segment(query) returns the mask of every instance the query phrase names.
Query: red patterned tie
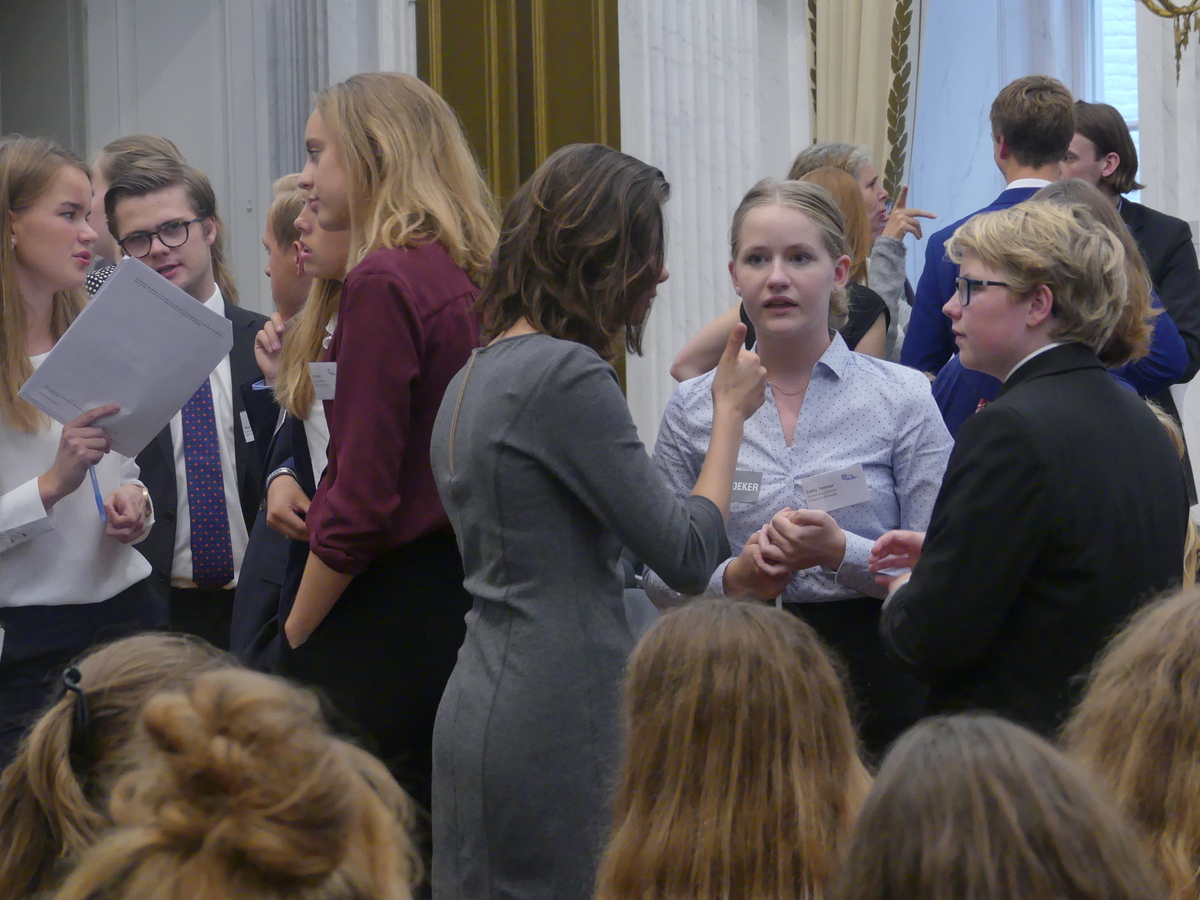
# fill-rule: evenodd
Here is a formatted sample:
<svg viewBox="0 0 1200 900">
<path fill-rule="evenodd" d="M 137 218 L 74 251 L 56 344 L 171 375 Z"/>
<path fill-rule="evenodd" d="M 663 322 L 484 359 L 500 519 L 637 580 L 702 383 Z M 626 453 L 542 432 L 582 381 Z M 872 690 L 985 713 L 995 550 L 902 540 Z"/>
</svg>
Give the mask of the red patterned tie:
<svg viewBox="0 0 1200 900">
<path fill-rule="evenodd" d="M 199 588 L 221 589 L 232 580 L 234 575 L 232 547 L 210 381 L 206 380 L 182 409 L 183 440 L 191 533 L 193 579 Z"/>
</svg>

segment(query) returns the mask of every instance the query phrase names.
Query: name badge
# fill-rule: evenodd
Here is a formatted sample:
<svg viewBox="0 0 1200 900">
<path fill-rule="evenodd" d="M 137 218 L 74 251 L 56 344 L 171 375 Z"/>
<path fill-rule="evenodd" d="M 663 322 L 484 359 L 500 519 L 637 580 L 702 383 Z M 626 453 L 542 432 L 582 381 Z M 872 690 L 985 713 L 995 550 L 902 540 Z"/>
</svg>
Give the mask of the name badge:
<svg viewBox="0 0 1200 900">
<path fill-rule="evenodd" d="M 762 473 L 739 470 L 735 472 L 731 494 L 731 502 L 756 502 L 761 487 Z"/>
<path fill-rule="evenodd" d="M 250 424 L 247 412 L 244 410 L 240 410 L 240 419 L 243 431 L 243 435 L 246 443 L 250 443 L 254 441 L 254 434 Z"/>
<path fill-rule="evenodd" d="M 800 484 L 809 508 L 831 512 L 846 507 L 865 502 L 870 498 L 862 465 L 856 464 L 849 467 L 832 472 L 801 479 Z"/>
<path fill-rule="evenodd" d="M 323 400 L 334 400 L 336 390 L 336 362 L 315 362 L 309 364 L 310 374 L 314 387 L 316 399 Z"/>
</svg>

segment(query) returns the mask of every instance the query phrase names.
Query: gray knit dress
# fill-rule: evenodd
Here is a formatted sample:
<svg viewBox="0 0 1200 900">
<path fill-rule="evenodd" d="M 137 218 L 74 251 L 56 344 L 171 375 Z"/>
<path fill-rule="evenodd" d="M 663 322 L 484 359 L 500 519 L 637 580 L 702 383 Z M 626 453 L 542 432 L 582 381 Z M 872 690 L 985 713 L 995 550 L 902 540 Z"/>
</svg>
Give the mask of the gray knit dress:
<svg viewBox="0 0 1200 900">
<path fill-rule="evenodd" d="M 702 497 L 680 501 L 666 488 L 638 437 L 614 372 L 594 351 L 576 343 L 534 334 L 505 339 L 477 351 L 446 391 L 430 444 L 434 474 L 463 556 L 466 588 L 474 597 L 466 638 L 440 704 L 434 733 L 432 886 L 435 900 L 489 900 L 493 898 L 589 900 L 607 826 L 611 790 L 620 752 L 619 706 L 623 670 L 634 640 L 627 623 L 616 562 L 624 544 L 678 590 L 698 594 L 730 549 L 717 507 Z"/>
</svg>

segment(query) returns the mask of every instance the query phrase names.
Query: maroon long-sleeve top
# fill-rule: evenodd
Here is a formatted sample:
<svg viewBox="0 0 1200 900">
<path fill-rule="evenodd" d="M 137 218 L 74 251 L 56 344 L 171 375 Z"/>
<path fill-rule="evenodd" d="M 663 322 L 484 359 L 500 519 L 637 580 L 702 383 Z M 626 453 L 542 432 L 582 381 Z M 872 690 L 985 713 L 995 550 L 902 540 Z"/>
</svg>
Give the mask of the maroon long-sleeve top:
<svg viewBox="0 0 1200 900">
<path fill-rule="evenodd" d="M 346 275 L 336 328 L 326 359 L 337 363 L 335 400 L 325 402 L 330 432 L 328 466 L 307 513 L 311 550 L 329 567 L 344 574 L 357 575 L 378 555 L 450 524 L 434 484 L 429 458 L 430 434 L 448 382 L 463 367 L 479 341 L 479 328 L 470 308 L 479 291 L 439 243 L 427 243 L 411 249 L 384 249 L 369 254 Z"/>
</svg>

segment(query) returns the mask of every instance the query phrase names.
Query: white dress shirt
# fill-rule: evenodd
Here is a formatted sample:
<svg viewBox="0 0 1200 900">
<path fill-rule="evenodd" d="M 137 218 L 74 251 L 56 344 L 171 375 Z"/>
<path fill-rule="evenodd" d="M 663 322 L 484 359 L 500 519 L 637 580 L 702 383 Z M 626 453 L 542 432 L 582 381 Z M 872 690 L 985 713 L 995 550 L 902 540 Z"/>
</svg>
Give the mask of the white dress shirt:
<svg viewBox="0 0 1200 900">
<path fill-rule="evenodd" d="M 784 604 L 887 595 L 868 568 L 868 557 L 876 538 L 895 529 L 926 530 L 953 443 L 931 394 L 929 379 L 915 370 L 850 351 L 840 335 L 834 334 L 832 343 L 814 367 L 789 448 L 770 389 L 762 406 L 746 422 L 736 470 L 762 475 L 755 501 L 732 501 L 726 528 L 732 549 L 738 554 L 751 534 L 763 527 L 779 510 L 808 508 L 799 480 L 862 464 L 869 492 L 868 501 L 830 512 L 846 535 L 844 563 L 836 570 L 820 566 L 798 571 L 780 598 Z M 691 494 L 708 450 L 713 414 L 711 387 L 716 370 L 679 384 L 666 409 L 653 455 L 667 483 L 681 499 Z M 646 573 L 645 588 L 655 602 L 678 597 L 653 573 Z M 715 571 L 705 595 L 723 597 L 724 562 Z"/>
<path fill-rule="evenodd" d="M 80 486 L 47 512 L 41 500 L 37 479 L 54 464 L 63 427 L 55 421 L 31 434 L 19 431 L 0 419 L 0 607 L 69 605 L 105 601 L 148 576 L 151 570 L 144 557 L 131 546 L 105 535 L 105 523 L 100 518 L 90 477 L 85 476 Z M 113 451 L 106 454 L 95 467 L 102 498 L 121 485 L 138 482 L 137 463 Z M 47 354 L 30 357 L 35 370 Z"/>
<path fill-rule="evenodd" d="M 248 541 L 248 533 L 242 513 L 237 481 L 234 428 L 242 426 L 234 420 L 232 375 L 229 359 L 225 356 L 210 377 L 224 488 L 233 554 L 234 576 L 227 588 L 235 588 Z M 169 424 L 174 455 L 177 497 L 176 535 L 171 577 L 172 587 L 196 588 L 193 578 L 190 523 L 181 411 L 172 418 Z M 204 305 L 224 317 L 223 299 L 219 287 Z"/>
</svg>

